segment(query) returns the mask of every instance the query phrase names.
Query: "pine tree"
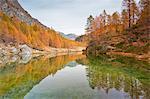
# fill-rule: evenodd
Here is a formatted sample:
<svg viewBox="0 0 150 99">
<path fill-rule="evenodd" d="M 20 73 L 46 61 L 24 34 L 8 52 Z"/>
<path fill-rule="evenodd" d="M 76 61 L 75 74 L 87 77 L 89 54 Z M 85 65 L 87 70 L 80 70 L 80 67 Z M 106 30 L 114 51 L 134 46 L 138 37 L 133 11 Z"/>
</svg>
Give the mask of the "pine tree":
<svg viewBox="0 0 150 99">
<path fill-rule="evenodd" d="M 105 10 L 104 9 L 102 16 L 103 14 L 103 25 L 105 26 L 107 23 L 107 14 Z"/>
<path fill-rule="evenodd" d="M 124 9 L 123 8 L 121 15 L 122 13 L 121 18 L 121 19 L 123 26 L 123 28 L 126 29 L 127 28 L 129 23 L 128 22 L 129 18 L 128 20 L 128 14 L 126 10 Z"/>
<path fill-rule="evenodd" d="M 140 15 L 139 24 L 149 24 L 150 22 L 150 0 L 140 0 L 139 5 L 140 3 Z"/>
<path fill-rule="evenodd" d="M 114 12 L 112 16 L 112 22 L 116 29 L 116 33 L 118 30 L 118 26 L 120 23 L 120 16 L 118 12 Z"/>
<path fill-rule="evenodd" d="M 135 1 L 133 0 L 132 0 L 131 9 L 131 15 L 132 19 L 131 17 L 132 21 L 132 24 L 136 24 L 136 22 L 139 16 L 139 10 L 137 6 Z"/>
<path fill-rule="evenodd" d="M 90 33 L 91 31 L 91 25 L 94 20 L 93 16 L 91 15 L 87 18 L 87 22 L 86 29 L 85 29 L 87 33 Z"/>
<path fill-rule="evenodd" d="M 134 24 L 136 23 L 135 19 L 136 20 L 138 16 L 138 8 L 134 0 L 123 0 L 123 3 L 122 4 L 124 8 L 124 10 L 126 10 L 128 14 L 128 26 L 129 28 Z"/>
</svg>

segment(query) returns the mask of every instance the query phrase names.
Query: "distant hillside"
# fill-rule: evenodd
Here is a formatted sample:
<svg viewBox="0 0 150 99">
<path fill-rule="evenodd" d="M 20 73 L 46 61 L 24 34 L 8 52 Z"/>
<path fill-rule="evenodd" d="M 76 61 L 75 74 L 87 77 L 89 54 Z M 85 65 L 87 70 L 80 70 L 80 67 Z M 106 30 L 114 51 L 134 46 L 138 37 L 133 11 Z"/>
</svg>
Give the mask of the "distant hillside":
<svg viewBox="0 0 150 99">
<path fill-rule="evenodd" d="M 79 36 L 74 40 L 76 41 L 88 44 L 90 40 L 90 37 L 88 35 L 84 34 L 84 35 Z"/>
<path fill-rule="evenodd" d="M 78 36 L 74 34 L 66 34 L 62 32 L 60 32 L 60 35 L 66 38 L 71 40 L 75 40 Z"/>
<path fill-rule="evenodd" d="M 70 48 L 81 45 L 81 43 L 70 40 L 63 37 L 57 32 L 54 30 L 47 27 L 41 23 L 36 19 L 31 16 L 28 12 L 24 10 L 18 2 L 17 0 L 0 0 L 0 43 L 10 44 L 26 44 L 31 47 L 37 49 L 39 49 L 44 50 L 49 48 L 47 47 L 65 48 Z"/>
</svg>

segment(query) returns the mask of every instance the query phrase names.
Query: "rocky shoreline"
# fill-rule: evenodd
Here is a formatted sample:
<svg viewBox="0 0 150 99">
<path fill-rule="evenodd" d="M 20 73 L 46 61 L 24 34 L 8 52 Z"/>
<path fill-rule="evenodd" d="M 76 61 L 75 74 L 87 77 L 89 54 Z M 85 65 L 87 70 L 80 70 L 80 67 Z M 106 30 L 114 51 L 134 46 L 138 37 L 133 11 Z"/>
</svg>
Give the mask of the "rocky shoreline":
<svg viewBox="0 0 150 99">
<path fill-rule="evenodd" d="M 82 47 L 79 47 L 70 49 L 64 48 L 49 48 L 48 51 L 42 51 L 34 49 L 30 47 L 25 44 L 16 46 L 12 45 L 10 45 L 0 44 L 0 64 L 4 64 L 12 62 L 14 62 L 18 61 L 22 63 L 26 63 L 33 57 L 37 57 L 41 55 L 50 55 L 48 56 L 53 57 L 63 55 L 69 54 L 82 53 L 82 50 L 86 48 Z"/>
<path fill-rule="evenodd" d="M 0 44 L 0 57 L 6 56 L 17 55 L 28 55 L 32 54 L 32 48 L 31 48 L 26 45 L 20 45 L 16 46 L 8 45 Z"/>
</svg>

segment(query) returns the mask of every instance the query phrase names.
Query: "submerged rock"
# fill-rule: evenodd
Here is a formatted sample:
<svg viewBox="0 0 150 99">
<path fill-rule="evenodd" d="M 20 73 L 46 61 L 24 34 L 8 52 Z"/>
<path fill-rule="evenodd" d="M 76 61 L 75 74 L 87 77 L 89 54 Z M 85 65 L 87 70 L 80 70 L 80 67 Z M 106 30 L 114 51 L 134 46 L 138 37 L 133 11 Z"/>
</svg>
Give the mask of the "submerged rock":
<svg viewBox="0 0 150 99">
<path fill-rule="evenodd" d="M 32 58 L 32 54 L 23 54 L 20 58 L 19 63 L 24 63 L 24 64 L 29 62 Z"/>
</svg>

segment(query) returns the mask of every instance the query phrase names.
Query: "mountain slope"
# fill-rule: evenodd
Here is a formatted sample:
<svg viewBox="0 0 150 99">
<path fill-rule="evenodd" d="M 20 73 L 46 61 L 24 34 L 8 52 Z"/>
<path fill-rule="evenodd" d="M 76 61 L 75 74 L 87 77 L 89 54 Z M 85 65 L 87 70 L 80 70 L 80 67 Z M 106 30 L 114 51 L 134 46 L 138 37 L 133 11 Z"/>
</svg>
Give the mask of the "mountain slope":
<svg viewBox="0 0 150 99">
<path fill-rule="evenodd" d="M 71 40 L 75 40 L 78 36 L 74 34 L 68 34 L 65 36 L 71 39 Z"/>
<path fill-rule="evenodd" d="M 11 17 L 15 17 L 14 16 L 18 18 L 19 20 L 24 22 L 30 25 L 33 24 L 37 24 L 45 28 L 47 27 L 45 26 L 37 20 L 38 19 L 32 18 L 32 17 L 28 12 L 23 9 L 17 0 L 1 0 L 0 3 L 0 11 L 1 11 L 7 15 Z"/>
<path fill-rule="evenodd" d="M 62 37 L 63 35 L 63 37 L 71 40 L 75 40 L 78 36 L 74 34 L 66 34 L 62 32 L 59 32 Z"/>
<path fill-rule="evenodd" d="M 36 19 L 32 18 L 32 17 L 28 12 L 24 10 L 18 2 L 17 0 L 1 0 L 0 3 L 0 42 L 1 43 L 11 44 L 9 43 L 18 44 L 26 44 L 31 47 L 37 49 L 45 50 L 46 49 L 49 47 L 64 48 L 70 48 L 81 45 L 80 43 L 70 40 L 67 39 L 63 37 L 58 33 L 54 30 L 49 28 L 42 24 Z"/>
</svg>

